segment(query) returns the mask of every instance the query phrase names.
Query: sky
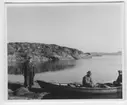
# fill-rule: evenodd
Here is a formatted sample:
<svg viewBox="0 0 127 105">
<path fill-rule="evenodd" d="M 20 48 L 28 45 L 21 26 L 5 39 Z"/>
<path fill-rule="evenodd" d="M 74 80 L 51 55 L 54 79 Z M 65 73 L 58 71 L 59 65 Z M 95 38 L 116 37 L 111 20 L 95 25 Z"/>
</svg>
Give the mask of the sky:
<svg viewBox="0 0 127 105">
<path fill-rule="evenodd" d="M 7 38 L 8 42 L 36 42 L 48 44 L 55 44 L 59 45 L 78 49 L 83 51 L 84 52 L 115 52 L 121 50 L 122 50 L 122 46 L 123 26 L 123 4 L 117 3 L 110 3 L 112 4 L 106 3 L 86 3 L 84 4 L 40 4 L 33 5 L 31 4 L 24 4 L 18 5 L 6 4 L 7 6 Z"/>
</svg>

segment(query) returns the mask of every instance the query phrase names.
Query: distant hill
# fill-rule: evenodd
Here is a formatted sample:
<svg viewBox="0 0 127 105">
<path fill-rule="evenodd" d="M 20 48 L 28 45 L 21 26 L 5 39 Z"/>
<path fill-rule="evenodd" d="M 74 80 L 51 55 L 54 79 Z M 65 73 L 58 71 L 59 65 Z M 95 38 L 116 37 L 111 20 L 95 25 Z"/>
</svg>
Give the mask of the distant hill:
<svg viewBox="0 0 127 105">
<path fill-rule="evenodd" d="M 91 52 L 90 54 L 93 56 L 97 56 L 110 55 L 122 55 L 122 52 L 120 51 L 116 52 L 112 52 L 110 53 L 102 52 Z"/>
<path fill-rule="evenodd" d="M 41 62 L 56 60 L 70 60 L 75 59 L 75 60 L 83 58 L 91 58 L 91 55 L 89 53 L 85 53 L 79 50 L 72 48 L 61 46 L 53 44 L 49 44 L 37 43 L 19 42 L 10 42 L 12 43 L 8 43 L 8 61 L 11 62 L 18 62 L 18 61 L 20 62 L 24 60 L 24 55 L 31 56 L 33 60 L 33 61 L 37 61 Z"/>
</svg>

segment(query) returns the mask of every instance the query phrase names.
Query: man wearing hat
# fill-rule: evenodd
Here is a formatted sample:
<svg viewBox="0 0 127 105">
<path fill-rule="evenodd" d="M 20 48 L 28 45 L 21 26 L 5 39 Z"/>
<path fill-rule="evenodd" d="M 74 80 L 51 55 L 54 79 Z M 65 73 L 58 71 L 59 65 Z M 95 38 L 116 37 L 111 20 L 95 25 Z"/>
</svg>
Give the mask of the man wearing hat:
<svg viewBox="0 0 127 105">
<path fill-rule="evenodd" d="M 83 79 L 82 83 L 84 87 L 93 87 L 93 80 L 92 82 L 91 74 L 92 74 L 90 70 L 89 72 L 88 70 L 87 75 L 84 76 Z"/>
<path fill-rule="evenodd" d="M 31 60 L 33 59 L 29 56 L 27 56 L 26 55 L 25 60 L 23 64 L 23 70 L 24 82 L 24 86 L 27 87 L 31 88 L 31 87 L 33 84 L 35 73 L 35 69 L 33 65 Z"/>
<path fill-rule="evenodd" d="M 116 81 L 115 81 L 112 83 L 116 86 L 121 86 L 122 84 L 122 71 L 120 70 L 118 70 L 118 74 L 119 74 Z"/>
</svg>

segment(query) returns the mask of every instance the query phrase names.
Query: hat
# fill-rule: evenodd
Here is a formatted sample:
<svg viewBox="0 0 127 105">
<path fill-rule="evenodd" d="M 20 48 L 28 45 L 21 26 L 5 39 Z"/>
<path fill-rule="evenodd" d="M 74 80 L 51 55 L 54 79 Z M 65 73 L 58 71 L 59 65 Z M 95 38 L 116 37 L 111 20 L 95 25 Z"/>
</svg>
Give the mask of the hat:
<svg viewBox="0 0 127 105">
<path fill-rule="evenodd" d="M 87 74 L 91 74 L 91 71 L 88 71 Z"/>
<path fill-rule="evenodd" d="M 122 70 L 118 70 L 119 73 L 122 73 Z"/>
</svg>

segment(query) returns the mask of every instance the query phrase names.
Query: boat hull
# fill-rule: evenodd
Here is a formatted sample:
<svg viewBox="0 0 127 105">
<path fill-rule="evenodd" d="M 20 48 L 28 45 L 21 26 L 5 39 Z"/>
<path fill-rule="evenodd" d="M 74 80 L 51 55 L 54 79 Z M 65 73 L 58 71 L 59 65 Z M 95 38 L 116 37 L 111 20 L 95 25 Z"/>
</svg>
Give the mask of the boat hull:
<svg viewBox="0 0 127 105">
<path fill-rule="evenodd" d="M 121 85 L 120 87 L 104 88 L 95 88 L 79 87 L 71 87 L 66 85 L 66 86 L 55 84 L 49 83 L 42 81 L 37 81 L 38 83 L 41 87 L 42 88 L 46 89 L 47 91 L 52 93 L 52 94 L 64 96 L 66 95 L 67 96 L 71 96 L 83 98 L 98 98 L 96 99 L 100 98 L 102 99 L 105 98 L 103 99 L 107 98 L 109 99 L 116 98 L 120 98 L 121 100 L 122 96 L 122 89 Z"/>
</svg>

